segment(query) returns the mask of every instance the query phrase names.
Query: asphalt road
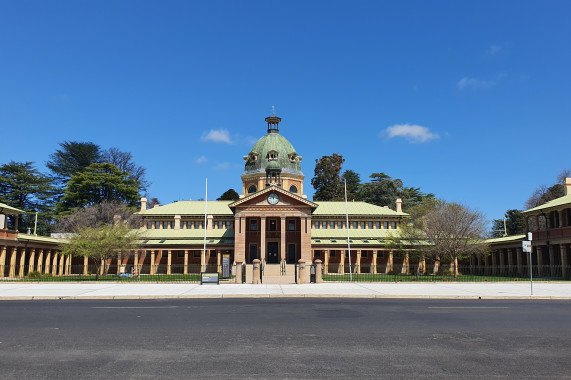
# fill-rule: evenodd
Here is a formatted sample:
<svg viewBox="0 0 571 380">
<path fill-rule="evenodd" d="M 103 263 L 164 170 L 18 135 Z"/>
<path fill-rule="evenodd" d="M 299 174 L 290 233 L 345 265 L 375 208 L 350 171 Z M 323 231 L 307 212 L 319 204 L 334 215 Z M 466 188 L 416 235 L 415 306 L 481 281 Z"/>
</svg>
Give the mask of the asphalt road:
<svg viewBox="0 0 571 380">
<path fill-rule="evenodd" d="M 158 378 L 392 378 L 571 378 L 571 302 L 564 301 L 325 299 L 220 299 L 113 301 L 0 301 L 0 377 L 24 379 L 36 378 L 67 379 L 131 378 L 135 379 Z"/>
</svg>

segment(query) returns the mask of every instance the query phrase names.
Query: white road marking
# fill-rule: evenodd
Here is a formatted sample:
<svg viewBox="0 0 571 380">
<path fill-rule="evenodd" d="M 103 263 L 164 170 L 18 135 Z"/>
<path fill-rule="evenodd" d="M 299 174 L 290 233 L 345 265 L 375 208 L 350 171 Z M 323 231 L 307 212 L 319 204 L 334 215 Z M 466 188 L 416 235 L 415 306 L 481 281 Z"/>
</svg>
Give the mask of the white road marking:
<svg viewBox="0 0 571 380">
<path fill-rule="evenodd" d="M 442 306 L 444 307 L 427 307 L 430 309 L 508 309 L 509 307 L 467 307 L 446 307 Z"/>
<path fill-rule="evenodd" d="M 126 307 L 118 306 L 116 307 L 91 307 L 94 309 L 167 309 L 178 308 L 178 306 L 160 306 L 152 307 L 154 306 L 148 307 L 130 307 L 124 306 Z"/>
</svg>

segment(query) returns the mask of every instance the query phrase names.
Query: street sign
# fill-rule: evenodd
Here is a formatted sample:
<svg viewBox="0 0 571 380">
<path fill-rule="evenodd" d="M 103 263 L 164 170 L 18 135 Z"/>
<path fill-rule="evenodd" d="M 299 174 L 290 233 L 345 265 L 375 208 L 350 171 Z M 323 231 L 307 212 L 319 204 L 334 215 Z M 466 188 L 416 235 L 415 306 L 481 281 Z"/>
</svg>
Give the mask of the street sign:
<svg viewBox="0 0 571 380">
<path fill-rule="evenodd" d="M 524 241 L 523 240 L 522 245 L 523 252 L 527 253 L 531 252 L 531 241 Z"/>
</svg>

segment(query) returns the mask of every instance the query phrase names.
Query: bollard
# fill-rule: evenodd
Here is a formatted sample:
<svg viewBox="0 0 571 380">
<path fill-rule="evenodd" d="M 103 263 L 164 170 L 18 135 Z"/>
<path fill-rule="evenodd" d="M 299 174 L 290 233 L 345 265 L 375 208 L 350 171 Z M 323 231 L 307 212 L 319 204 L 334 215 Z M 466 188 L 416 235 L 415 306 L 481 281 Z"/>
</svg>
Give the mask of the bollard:
<svg viewBox="0 0 571 380">
<path fill-rule="evenodd" d="M 253 262 L 253 275 L 252 284 L 259 284 L 260 282 L 260 260 L 258 259 L 254 259 Z"/>
<path fill-rule="evenodd" d="M 322 262 L 320 259 L 316 259 L 318 260 L 315 260 L 315 271 L 316 269 L 315 276 L 315 281 L 316 283 L 320 283 L 323 282 L 322 277 Z"/>
</svg>

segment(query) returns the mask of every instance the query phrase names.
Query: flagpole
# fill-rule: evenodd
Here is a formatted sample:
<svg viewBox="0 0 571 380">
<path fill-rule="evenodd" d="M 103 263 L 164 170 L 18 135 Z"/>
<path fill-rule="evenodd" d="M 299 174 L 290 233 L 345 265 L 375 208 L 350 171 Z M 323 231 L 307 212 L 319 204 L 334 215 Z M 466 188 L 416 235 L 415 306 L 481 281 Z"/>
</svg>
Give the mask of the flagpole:
<svg viewBox="0 0 571 380">
<path fill-rule="evenodd" d="M 347 235 L 348 251 L 349 267 L 350 281 L 352 281 L 351 257 L 350 243 L 349 228 L 348 209 L 347 196 L 346 179 L 344 179 L 345 200 L 346 214 L 346 223 Z"/>
<path fill-rule="evenodd" d="M 208 189 L 207 179 L 206 177 L 205 194 L 205 204 L 204 225 L 204 232 L 203 253 L 203 265 L 202 272 L 206 272 L 206 261 L 207 257 L 206 252 L 206 248 L 207 228 L 207 215 L 208 207 L 207 209 Z"/>
</svg>

